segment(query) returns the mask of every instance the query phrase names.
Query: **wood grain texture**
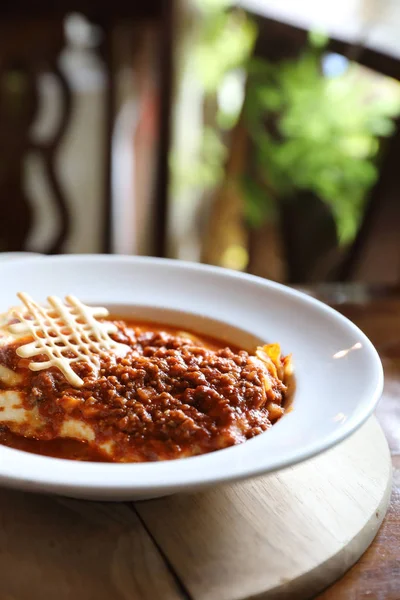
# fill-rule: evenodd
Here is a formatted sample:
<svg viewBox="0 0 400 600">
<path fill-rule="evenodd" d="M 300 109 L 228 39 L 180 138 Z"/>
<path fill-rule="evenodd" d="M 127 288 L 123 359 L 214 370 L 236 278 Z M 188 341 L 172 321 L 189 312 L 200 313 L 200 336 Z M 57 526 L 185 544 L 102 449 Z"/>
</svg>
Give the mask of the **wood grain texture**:
<svg viewBox="0 0 400 600">
<path fill-rule="evenodd" d="M 393 488 L 390 506 L 379 533 L 371 546 L 356 565 L 338 582 L 318 597 L 319 600 L 398 600 L 400 596 L 400 457 L 396 455 L 394 459 L 393 480 Z"/>
<path fill-rule="evenodd" d="M 342 575 L 360 556 L 372 541 L 385 514 L 390 494 L 391 462 L 386 440 L 376 420 L 372 418 L 363 428 L 348 440 L 328 452 L 305 463 L 278 473 L 248 482 L 217 488 L 196 495 L 180 495 L 136 504 L 136 509 L 193 600 L 242 600 L 250 598 L 308 598 Z"/>
<path fill-rule="evenodd" d="M 390 506 L 379 533 L 371 546 L 361 559 L 340 581 L 317 598 L 321 600 L 398 600 L 400 596 L 400 290 L 393 288 L 389 289 L 350 285 L 345 287 L 339 286 L 332 286 L 323 293 L 316 291 L 314 295 L 321 296 L 331 304 L 335 305 L 334 299 L 339 288 L 342 302 L 335 307 L 361 327 L 376 346 L 383 363 L 385 374 L 385 385 L 383 395 L 376 413 L 388 440 L 393 462 L 393 488 Z"/>
<path fill-rule="evenodd" d="M 136 515 L 127 504 L 105 504 L 86 502 L 1 490 L 0 495 L 0 573 L 1 589 L 0 596 L 2 600 L 153 600 L 157 599 L 180 600 L 182 596 L 172 576 Z"/>
</svg>

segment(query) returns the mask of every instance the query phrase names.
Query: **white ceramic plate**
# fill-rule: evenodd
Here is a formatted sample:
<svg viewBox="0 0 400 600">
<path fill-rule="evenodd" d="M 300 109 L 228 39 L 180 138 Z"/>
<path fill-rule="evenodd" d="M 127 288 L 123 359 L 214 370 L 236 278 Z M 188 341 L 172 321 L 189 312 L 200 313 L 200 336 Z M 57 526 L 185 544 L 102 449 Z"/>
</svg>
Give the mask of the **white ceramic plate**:
<svg viewBox="0 0 400 600">
<path fill-rule="evenodd" d="M 62 256 L 36 259 L 0 263 L 0 312 L 15 304 L 15 294 L 22 289 L 42 302 L 51 294 L 63 296 L 71 292 L 86 302 L 114 307 L 114 311 L 192 328 L 253 349 L 256 342 L 279 342 L 284 353 L 292 353 L 296 377 L 296 388 L 292 410 L 268 431 L 240 445 L 197 457 L 143 464 L 116 464 L 77 462 L 40 456 L 0 446 L 0 485 L 91 499 L 122 500 L 154 497 L 259 475 L 289 466 L 322 452 L 342 440 L 358 428 L 372 412 L 382 392 L 383 372 L 377 352 L 363 333 L 344 317 L 316 300 L 276 283 L 226 270 L 175 261 L 121 256 Z"/>
<path fill-rule="evenodd" d="M 38 253 L 24 252 L 0 252 L 0 261 L 20 260 L 29 258 L 37 257 L 42 256 Z"/>
</svg>

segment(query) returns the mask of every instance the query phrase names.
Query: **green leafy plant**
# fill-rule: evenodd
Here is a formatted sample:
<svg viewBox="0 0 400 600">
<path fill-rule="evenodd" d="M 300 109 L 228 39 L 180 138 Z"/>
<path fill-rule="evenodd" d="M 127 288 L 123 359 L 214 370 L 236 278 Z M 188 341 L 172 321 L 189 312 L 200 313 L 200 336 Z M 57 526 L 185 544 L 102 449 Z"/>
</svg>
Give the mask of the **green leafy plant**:
<svg viewBox="0 0 400 600">
<path fill-rule="evenodd" d="M 317 38 L 317 43 L 312 45 L 297 59 L 274 64 L 261 60 L 252 60 L 249 67 L 249 79 L 245 105 L 245 122 L 255 148 L 256 168 L 252 182 L 247 177 L 243 183 L 246 196 L 246 213 L 249 224 L 255 228 L 272 215 L 279 201 L 296 200 L 296 190 L 306 190 L 313 193 L 329 206 L 336 223 L 339 241 L 344 243 L 352 240 L 358 228 L 367 193 L 379 174 L 374 160 L 379 147 L 378 138 L 390 135 L 393 130 L 393 117 L 400 113 L 400 94 L 395 82 L 380 80 L 378 86 L 374 77 L 366 74 L 360 67 L 351 63 L 343 74 L 333 77 L 324 76 L 321 70 L 322 47 L 321 38 Z"/>
<path fill-rule="evenodd" d="M 204 104 L 213 106 L 215 114 L 206 120 L 196 156 L 171 155 L 175 190 L 186 188 L 208 190 L 215 188 L 223 179 L 225 162 L 228 155 L 229 133 L 236 124 L 240 114 L 240 106 L 229 113 L 219 101 L 219 94 L 229 77 L 240 72 L 247 76 L 243 114 L 243 120 L 255 149 L 255 161 L 250 175 L 244 176 L 240 182 L 244 193 L 246 218 L 250 227 L 256 228 L 278 215 L 280 203 L 298 201 L 304 191 L 314 194 L 329 207 L 336 224 L 338 238 L 341 243 L 351 242 L 359 228 L 368 192 L 378 177 L 378 156 L 381 138 L 390 136 L 394 127 L 393 119 L 400 114 L 400 83 L 379 76 L 352 63 L 339 75 L 330 78 L 323 73 L 322 66 L 328 39 L 317 32 L 310 32 L 308 45 L 300 57 L 275 63 L 251 57 L 257 34 L 257 26 L 251 17 L 242 10 L 232 7 L 232 0 L 191 0 L 198 12 L 192 45 L 185 54 L 186 69 L 195 74 L 204 91 Z"/>
</svg>

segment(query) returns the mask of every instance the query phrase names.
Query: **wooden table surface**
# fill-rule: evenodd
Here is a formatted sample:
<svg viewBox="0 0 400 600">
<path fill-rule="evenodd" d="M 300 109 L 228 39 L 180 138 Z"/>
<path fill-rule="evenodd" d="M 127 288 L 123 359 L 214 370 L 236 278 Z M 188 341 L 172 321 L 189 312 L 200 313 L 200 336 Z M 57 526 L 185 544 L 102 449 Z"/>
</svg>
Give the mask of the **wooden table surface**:
<svg viewBox="0 0 400 600">
<path fill-rule="evenodd" d="M 333 306 L 353 321 L 362 329 L 375 345 L 381 357 L 385 373 L 385 384 L 383 396 L 376 412 L 379 421 L 388 439 L 393 461 L 393 489 L 390 507 L 379 533 L 371 546 L 359 561 L 340 581 L 318 596 L 318 600 L 398 600 L 400 596 L 400 289 L 367 288 L 360 285 L 333 285 L 306 291 Z"/>
</svg>

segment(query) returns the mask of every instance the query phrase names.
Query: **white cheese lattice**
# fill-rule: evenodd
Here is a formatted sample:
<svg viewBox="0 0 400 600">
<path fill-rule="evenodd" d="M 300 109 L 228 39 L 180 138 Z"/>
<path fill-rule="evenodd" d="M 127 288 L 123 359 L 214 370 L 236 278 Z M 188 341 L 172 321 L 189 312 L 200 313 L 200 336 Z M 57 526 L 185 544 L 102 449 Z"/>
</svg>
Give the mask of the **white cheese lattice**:
<svg viewBox="0 0 400 600">
<path fill-rule="evenodd" d="M 30 358 L 44 354 L 49 360 L 29 363 L 29 368 L 33 371 L 39 371 L 54 367 L 58 368 L 73 387 L 81 387 L 84 382 L 75 372 L 71 365 L 78 362 L 83 362 L 89 365 L 94 373 L 98 372 L 100 365 L 100 359 L 114 354 L 123 355 L 129 351 L 129 347 L 125 345 L 114 341 L 109 334 L 117 332 L 117 328 L 113 323 L 105 321 L 101 322 L 96 319 L 108 316 L 107 309 L 100 307 L 89 307 L 75 297 L 70 295 L 65 298 L 65 303 L 59 298 L 55 296 L 48 297 L 48 307 L 40 306 L 27 293 L 17 293 L 18 298 L 23 302 L 23 307 L 14 309 L 12 316 L 17 318 L 21 322 L 8 326 L 12 333 L 32 335 L 34 340 L 17 348 L 17 354 L 22 358 Z"/>
</svg>

